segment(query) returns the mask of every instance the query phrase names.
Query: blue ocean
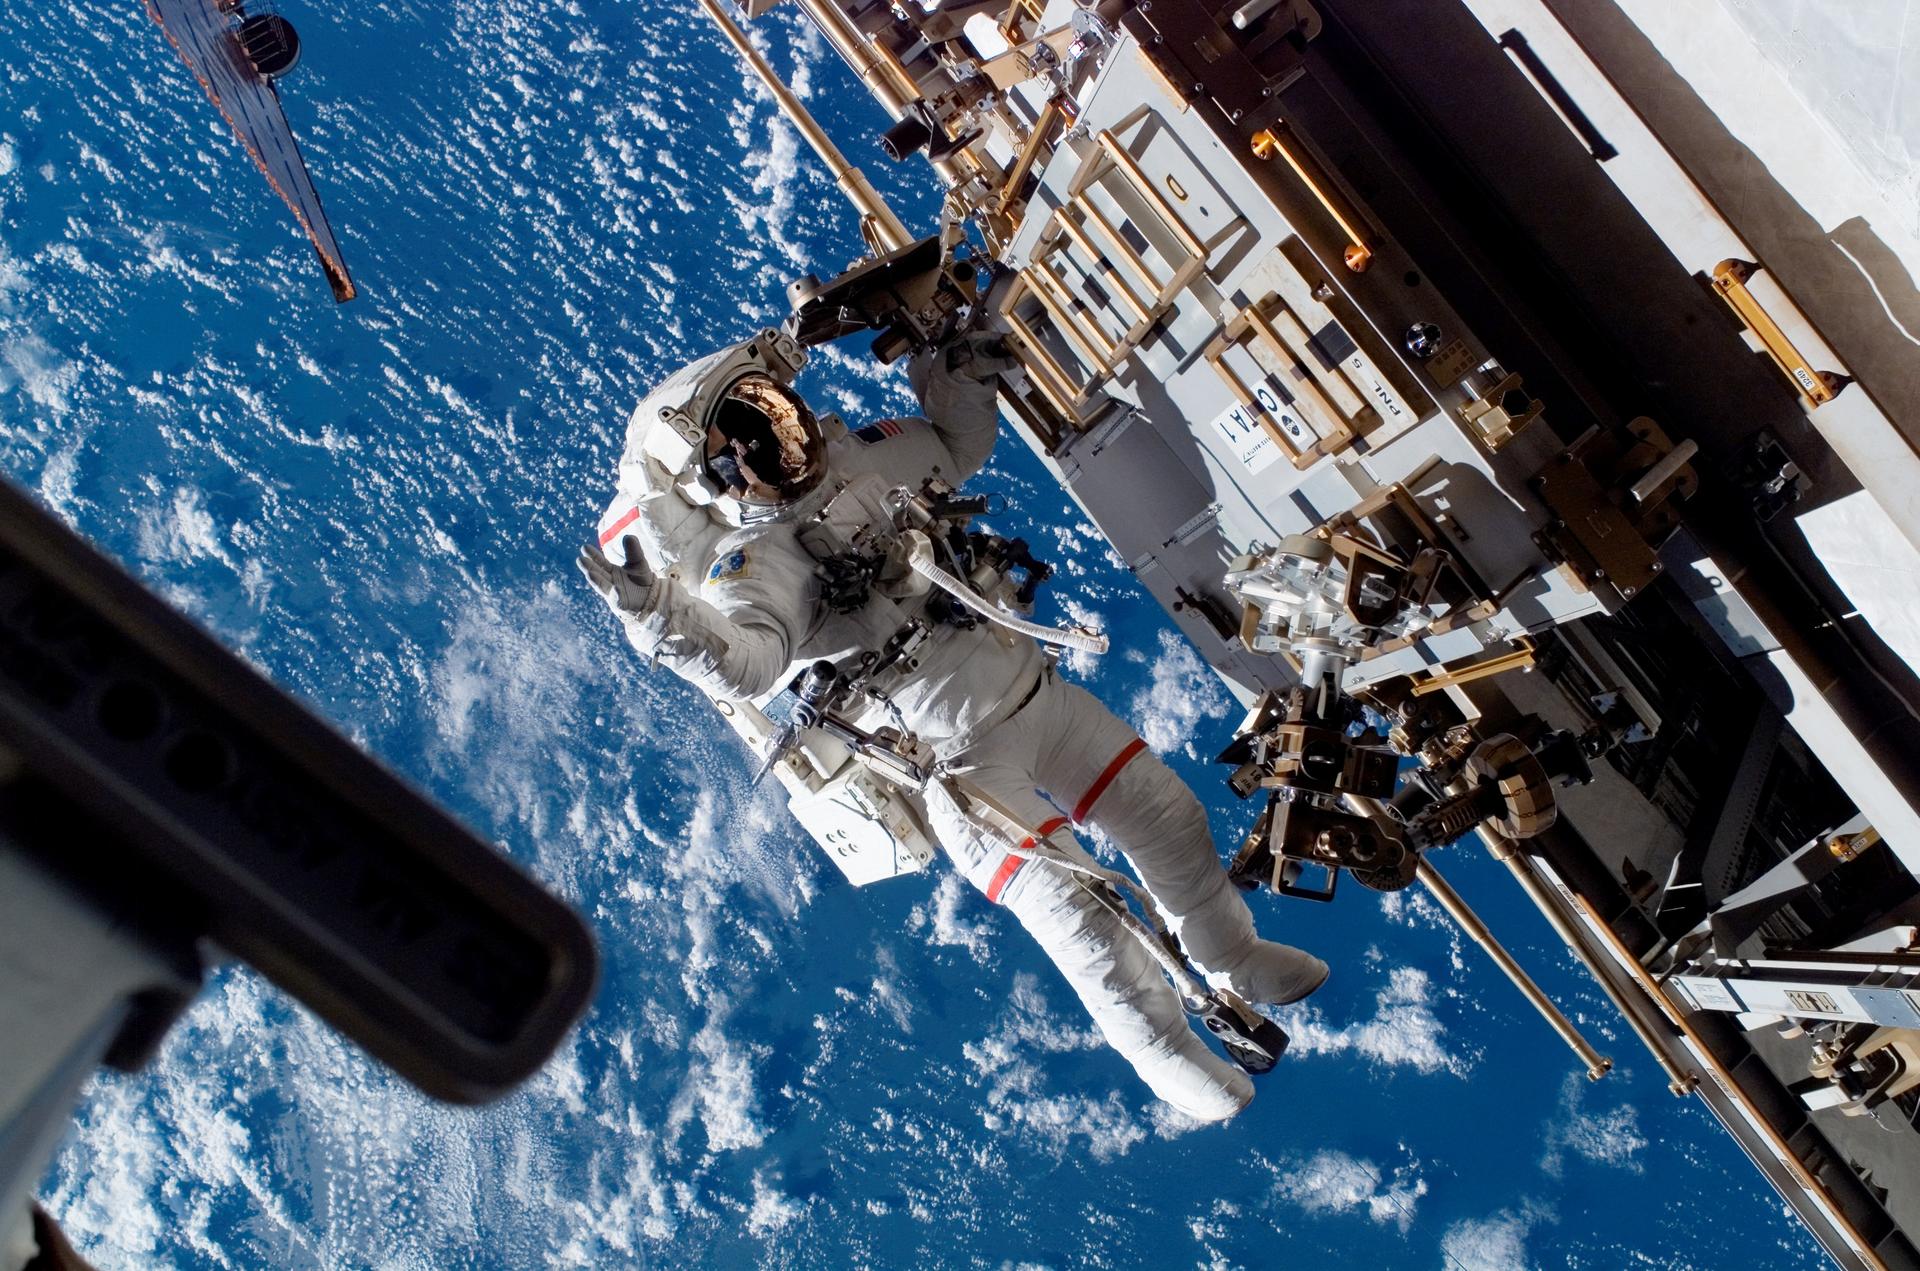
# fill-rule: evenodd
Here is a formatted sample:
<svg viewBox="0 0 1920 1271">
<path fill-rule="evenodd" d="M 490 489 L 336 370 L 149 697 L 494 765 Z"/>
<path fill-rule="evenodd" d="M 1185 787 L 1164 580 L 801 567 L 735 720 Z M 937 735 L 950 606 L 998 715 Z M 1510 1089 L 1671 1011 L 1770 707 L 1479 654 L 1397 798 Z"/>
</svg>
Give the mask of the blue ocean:
<svg viewBox="0 0 1920 1271">
<path fill-rule="evenodd" d="M 284 3 L 306 46 L 283 96 L 362 293 L 336 308 L 304 239 L 138 3 L 10 5 L 0 37 L 0 456 L 5 472 L 215 635 L 580 907 L 605 952 L 600 994 L 576 1034 L 526 1088 L 483 1110 L 443 1107 L 412 1091 L 244 968 L 221 967 L 146 1072 L 95 1079 L 39 1192 L 87 1257 L 114 1268 L 1161 1267 L 1817 1267 L 1824 1258 L 1699 1104 L 1681 1101 L 1500 867 L 1467 842 L 1439 864 L 1618 1067 L 1595 1083 L 1424 895 L 1344 889 L 1334 905 L 1254 897 L 1265 933 L 1325 955 L 1334 976 L 1308 1004 L 1281 1012 L 1294 1048 L 1231 1125 L 1199 1130 L 1153 1103 L 1015 924 L 946 871 L 851 889 L 791 822 L 774 785 L 751 789 L 752 760 L 695 694 L 638 663 L 570 561 L 607 502 L 627 410 L 677 364 L 780 318 L 783 284 L 859 256 L 854 220 L 829 181 L 692 5 L 460 0 Z M 1211 762 L 1236 722 L 1224 690 L 1010 431 L 982 481 L 1018 510 L 1001 520 L 1059 566 L 1040 616 L 1103 624 L 1115 651 L 1068 664 L 1196 785 L 1228 851 L 1251 819 Z M 885 122 L 834 56 L 789 10 L 775 9 L 754 37 L 913 225 L 931 229 L 936 190 L 925 165 L 889 166 L 871 142 Z M 911 408 L 904 380 L 853 343 L 818 354 L 802 387 L 851 422 Z"/>
</svg>

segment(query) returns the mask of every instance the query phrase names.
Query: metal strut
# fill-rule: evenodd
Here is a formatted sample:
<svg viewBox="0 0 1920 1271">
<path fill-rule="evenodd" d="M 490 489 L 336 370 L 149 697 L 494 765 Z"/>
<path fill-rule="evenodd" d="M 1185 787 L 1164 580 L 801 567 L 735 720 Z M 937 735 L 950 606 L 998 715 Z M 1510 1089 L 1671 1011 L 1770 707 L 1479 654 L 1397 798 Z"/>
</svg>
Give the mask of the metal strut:
<svg viewBox="0 0 1920 1271">
<path fill-rule="evenodd" d="M 902 222 L 858 168 L 852 165 L 717 0 L 697 0 L 773 97 L 778 107 L 827 166 L 838 186 L 861 215 L 863 230 L 869 231 L 875 251 L 888 251 L 906 246 L 912 239 Z"/>
<path fill-rule="evenodd" d="M 1611 1070 L 1614 1062 L 1597 1051 L 1494 936 L 1482 921 L 1424 856 L 1419 860 L 1416 876 L 1466 935 L 1482 947 L 1499 968 L 1586 1066 L 1588 1080 L 1598 1080 Z"/>
</svg>

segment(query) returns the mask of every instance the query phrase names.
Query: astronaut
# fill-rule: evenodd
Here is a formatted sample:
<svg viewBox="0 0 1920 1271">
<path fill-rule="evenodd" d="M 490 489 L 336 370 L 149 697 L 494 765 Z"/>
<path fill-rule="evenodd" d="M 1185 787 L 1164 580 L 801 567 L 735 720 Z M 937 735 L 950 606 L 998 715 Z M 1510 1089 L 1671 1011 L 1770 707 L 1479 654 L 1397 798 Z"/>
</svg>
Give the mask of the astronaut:
<svg viewBox="0 0 1920 1271">
<path fill-rule="evenodd" d="M 1212 983 L 1253 1003 L 1282 1004 L 1302 999 L 1325 982 L 1327 965 L 1306 952 L 1259 938 L 1248 906 L 1221 866 L 1200 801 L 1133 731 L 1086 691 L 1059 678 L 1036 640 L 989 623 L 968 627 L 941 623 L 875 697 L 938 756 L 938 777 L 925 788 L 925 819 L 955 866 L 987 899 L 1008 909 L 1049 955 L 1110 1043 L 1159 1097 L 1197 1121 L 1225 1121 L 1252 1099 L 1251 1081 L 1197 1037 L 1155 959 L 1072 862 L 1095 866 L 1074 835 L 1076 825 L 1096 828 L 1126 855 L 1191 960 Z M 583 548 L 578 566 L 617 616 L 632 646 L 719 701 L 759 699 L 789 682 L 796 667 L 876 651 L 925 608 L 926 600 L 874 592 L 854 605 L 829 593 L 812 528 L 862 486 L 918 488 L 930 477 L 958 487 L 982 468 L 996 440 L 998 374 L 1006 365 L 979 336 L 955 341 L 914 359 L 908 370 L 925 418 L 882 420 L 849 432 L 833 416 L 818 417 L 784 381 L 803 357 L 785 338 L 766 333 L 686 368 L 642 404 L 629 428 L 620 492 L 602 523 L 601 545 Z M 1004 815 L 988 818 L 962 790 L 985 796 Z"/>
</svg>

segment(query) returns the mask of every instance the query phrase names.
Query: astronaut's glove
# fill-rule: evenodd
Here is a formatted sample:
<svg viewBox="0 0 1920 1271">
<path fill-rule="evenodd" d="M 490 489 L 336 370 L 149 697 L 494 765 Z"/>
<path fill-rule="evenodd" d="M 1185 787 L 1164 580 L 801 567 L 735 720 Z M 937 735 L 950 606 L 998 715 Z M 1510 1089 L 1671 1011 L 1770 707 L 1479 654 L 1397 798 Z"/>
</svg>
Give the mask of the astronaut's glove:
<svg viewBox="0 0 1920 1271">
<path fill-rule="evenodd" d="M 581 573 L 619 617 L 644 618 L 650 614 L 659 598 L 659 581 L 645 559 L 638 539 L 628 534 L 621 540 L 626 562 L 623 566 L 610 561 L 597 545 L 589 544 L 583 547 L 576 562 Z"/>
<path fill-rule="evenodd" d="M 972 332 L 954 338 L 941 347 L 936 356 L 943 355 L 945 368 L 949 373 L 978 382 L 988 382 L 1017 365 L 1001 335 L 993 332 Z"/>
<path fill-rule="evenodd" d="M 954 337 L 943 344 L 917 353 L 907 365 L 908 382 L 931 420 L 938 424 L 948 423 L 951 411 L 956 408 L 964 414 L 977 414 L 984 403 L 989 415 L 995 415 L 999 374 L 1016 366 L 1001 336 L 991 332 L 973 332 Z"/>
</svg>

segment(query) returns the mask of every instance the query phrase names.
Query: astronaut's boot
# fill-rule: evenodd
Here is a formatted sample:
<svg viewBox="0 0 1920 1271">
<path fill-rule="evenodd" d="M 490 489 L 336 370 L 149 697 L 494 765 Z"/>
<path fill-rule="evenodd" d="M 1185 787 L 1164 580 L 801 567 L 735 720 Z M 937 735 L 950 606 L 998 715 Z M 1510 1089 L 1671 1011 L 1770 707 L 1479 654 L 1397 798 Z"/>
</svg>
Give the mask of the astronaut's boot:
<svg viewBox="0 0 1920 1271">
<path fill-rule="evenodd" d="M 1214 1053 L 1182 1019 L 1179 1025 L 1138 1052 L 1123 1055 L 1155 1095 L 1184 1115 L 1200 1122 L 1222 1122 L 1234 1116 L 1254 1098 L 1254 1087 L 1246 1074 Z"/>
<path fill-rule="evenodd" d="M 1221 885 L 1197 905 L 1178 915 L 1174 924 L 1185 952 L 1206 974 L 1207 981 L 1216 988 L 1225 987 L 1252 1004 L 1283 1005 L 1304 999 L 1323 985 L 1330 973 L 1326 962 L 1300 949 L 1260 938 L 1243 895 L 1222 876 Z"/>
<path fill-rule="evenodd" d="M 1217 970 L 1210 970 L 1206 979 L 1216 987 L 1226 987 L 1251 1004 L 1284 1005 L 1303 999 L 1319 989 L 1329 977 L 1329 967 L 1323 960 L 1298 948 L 1254 937 L 1234 952 L 1216 959 Z"/>
</svg>

